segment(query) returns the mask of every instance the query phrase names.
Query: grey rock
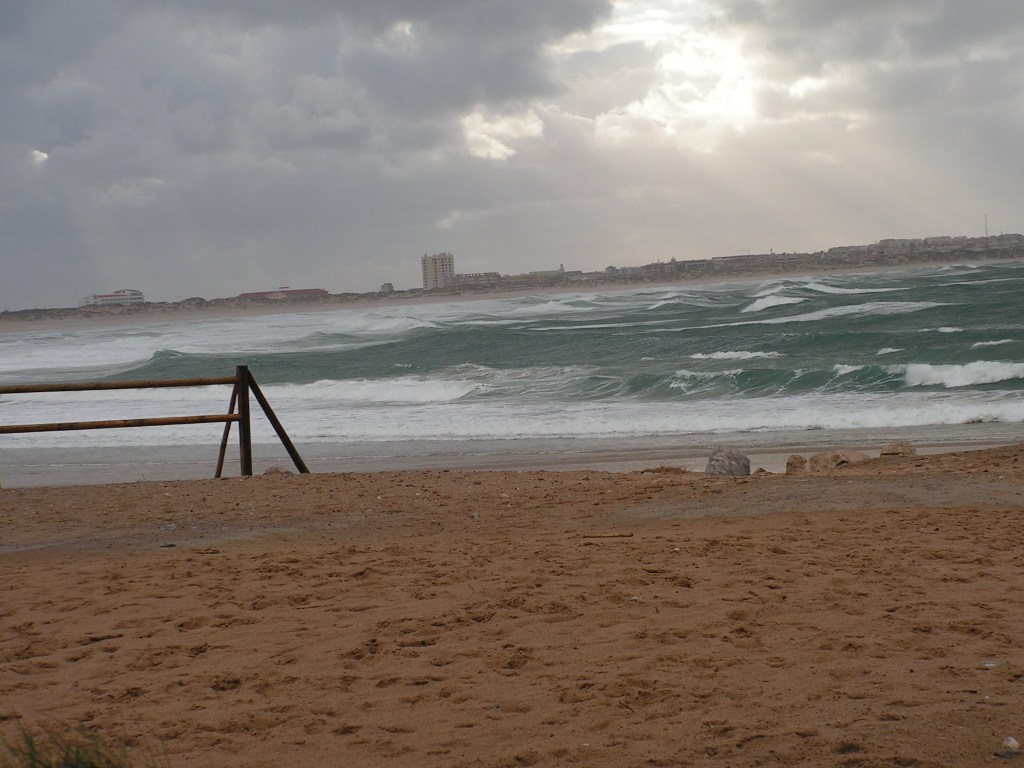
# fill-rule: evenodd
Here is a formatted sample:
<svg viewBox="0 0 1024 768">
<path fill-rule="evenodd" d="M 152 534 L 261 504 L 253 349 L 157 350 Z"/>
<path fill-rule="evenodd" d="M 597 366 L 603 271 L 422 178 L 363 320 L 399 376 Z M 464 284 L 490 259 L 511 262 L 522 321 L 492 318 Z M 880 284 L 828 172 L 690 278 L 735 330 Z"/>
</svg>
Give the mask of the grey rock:
<svg viewBox="0 0 1024 768">
<path fill-rule="evenodd" d="M 741 476 L 746 476 L 750 474 L 750 465 L 749 458 L 738 450 L 727 446 L 715 446 L 708 460 L 705 474 L 710 475 Z"/>
</svg>

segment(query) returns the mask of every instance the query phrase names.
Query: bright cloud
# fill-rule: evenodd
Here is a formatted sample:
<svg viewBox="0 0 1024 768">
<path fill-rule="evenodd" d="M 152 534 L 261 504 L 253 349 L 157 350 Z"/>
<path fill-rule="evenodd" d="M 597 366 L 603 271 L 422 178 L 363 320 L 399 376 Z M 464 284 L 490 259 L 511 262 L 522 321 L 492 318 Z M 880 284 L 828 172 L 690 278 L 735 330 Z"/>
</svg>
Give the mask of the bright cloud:
<svg viewBox="0 0 1024 768">
<path fill-rule="evenodd" d="M 597 53 L 631 43 L 640 43 L 655 53 L 652 78 L 643 96 L 616 105 L 595 117 L 595 129 L 599 139 L 618 143 L 659 136 L 681 146 L 704 151 L 714 150 L 722 133 L 741 131 L 757 118 L 756 93 L 759 87 L 758 64 L 745 54 L 740 36 L 719 30 L 713 22 L 714 16 L 707 3 L 693 2 L 647 2 L 616 3 L 613 17 L 586 35 L 578 35 L 553 48 L 561 56 L 578 55 L 582 52 Z"/>
<path fill-rule="evenodd" d="M 515 155 L 516 151 L 513 146 L 519 139 L 540 137 L 544 131 L 544 125 L 536 113 L 531 110 L 522 115 L 500 116 L 489 119 L 479 112 L 474 112 L 461 119 L 468 151 L 475 157 L 494 160 L 505 160 Z"/>
</svg>

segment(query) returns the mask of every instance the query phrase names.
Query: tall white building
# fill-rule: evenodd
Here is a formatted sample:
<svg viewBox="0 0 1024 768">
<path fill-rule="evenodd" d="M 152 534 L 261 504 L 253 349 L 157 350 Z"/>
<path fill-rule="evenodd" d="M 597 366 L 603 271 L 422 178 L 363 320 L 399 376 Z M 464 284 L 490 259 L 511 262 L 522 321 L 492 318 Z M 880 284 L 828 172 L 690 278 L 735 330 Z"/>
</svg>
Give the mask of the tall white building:
<svg viewBox="0 0 1024 768">
<path fill-rule="evenodd" d="M 455 283 L 455 277 L 454 258 L 451 252 L 441 253 L 442 254 L 426 255 L 422 256 L 423 289 L 428 290 L 453 287 Z"/>
</svg>

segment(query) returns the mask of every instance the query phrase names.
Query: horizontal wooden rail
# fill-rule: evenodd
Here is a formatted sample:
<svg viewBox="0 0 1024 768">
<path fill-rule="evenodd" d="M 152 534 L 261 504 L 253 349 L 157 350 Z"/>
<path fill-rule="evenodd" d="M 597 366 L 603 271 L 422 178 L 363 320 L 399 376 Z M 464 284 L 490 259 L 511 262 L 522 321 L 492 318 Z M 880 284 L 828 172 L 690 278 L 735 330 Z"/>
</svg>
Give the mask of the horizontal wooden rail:
<svg viewBox="0 0 1024 768">
<path fill-rule="evenodd" d="M 0 395 L 54 392 L 93 391 L 106 390 L 137 389 L 179 387 L 212 386 L 216 385 L 237 384 L 240 378 L 236 375 L 228 377 L 200 378 L 169 380 L 139 381 L 95 382 L 77 383 L 0 386 Z"/>
<path fill-rule="evenodd" d="M 238 414 L 215 414 L 174 417 L 167 417 L 98 421 L 54 423 L 0 426 L 0 434 L 33 433 L 45 432 L 140 427 L 211 423 L 238 422 L 240 418 Z"/>
<path fill-rule="evenodd" d="M 308 469 L 246 366 L 237 366 L 235 376 L 163 380 L 92 382 L 0 386 L 0 395 L 64 392 L 233 385 L 228 414 L 220 414 L 112 420 L 12 425 L 0 425 L 0 435 L 47 432 L 214 423 L 225 423 L 215 477 L 221 476 L 231 423 L 239 424 L 239 446 L 241 474 L 249 477 L 253 471 L 249 394 L 253 393 L 286 450 L 300 473 L 309 473 Z"/>
</svg>

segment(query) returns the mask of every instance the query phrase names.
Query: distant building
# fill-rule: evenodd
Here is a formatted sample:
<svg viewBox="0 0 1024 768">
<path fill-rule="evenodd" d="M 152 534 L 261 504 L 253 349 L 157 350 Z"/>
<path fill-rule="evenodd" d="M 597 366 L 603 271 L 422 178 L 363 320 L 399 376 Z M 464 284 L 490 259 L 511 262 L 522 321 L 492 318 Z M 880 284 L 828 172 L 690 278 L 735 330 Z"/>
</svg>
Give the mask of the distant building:
<svg viewBox="0 0 1024 768">
<path fill-rule="evenodd" d="M 330 294 L 324 289 L 292 289 L 288 287 L 282 287 L 272 291 L 251 292 L 239 294 L 237 299 L 260 299 L 281 300 L 299 298 L 317 298 L 326 297 Z"/>
<path fill-rule="evenodd" d="M 141 291 L 134 289 L 121 289 L 108 294 L 95 294 L 82 298 L 79 302 L 79 306 L 108 305 L 137 304 L 145 303 L 145 298 Z"/>
<path fill-rule="evenodd" d="M 422 265 L 423 285 L 424 290 L 443 289 L 453 287 L 455 283 L 454 257 L 450 252 L 431 255 L 424 255 L 421 261 Z"/>
<path fill-rule="evenodd" d="M 559 268 L 554 270 L 546 270 L 534 271 L 527 273 L 532 276 L 547 277 L 559 277 L 565 274 L 564 264 L 560 264 Z"/>
<path fill-rule="evenodd" d="M 461 287 L 494 287 L 498 286 L 501 280 L 500 274 L 496 272 L 485 272 L 483 273 L 472 273 L 458 274 L 454 275 L 455 286 Z"/>
</svg>

